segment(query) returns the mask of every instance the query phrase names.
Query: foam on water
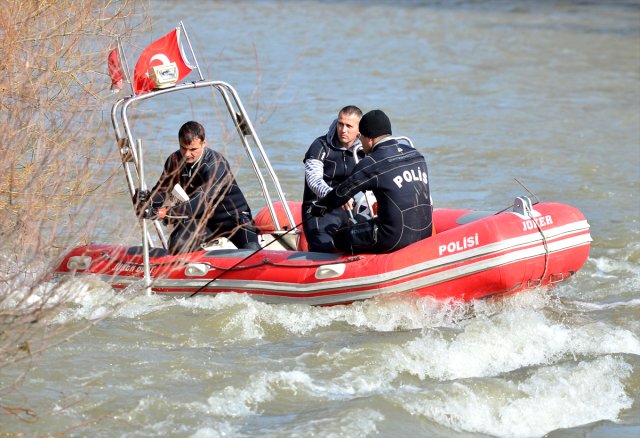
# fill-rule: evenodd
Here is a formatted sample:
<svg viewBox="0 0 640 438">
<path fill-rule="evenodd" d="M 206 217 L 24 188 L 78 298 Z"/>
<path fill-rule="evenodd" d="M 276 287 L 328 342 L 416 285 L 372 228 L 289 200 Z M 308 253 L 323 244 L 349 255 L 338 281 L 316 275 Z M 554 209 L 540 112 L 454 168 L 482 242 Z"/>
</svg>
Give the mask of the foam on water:
<svg viewBox="0 0 640 438">
<path fill-rule="evenodd" d="M 57 319 L 58 324 L 86 319 L 91 320 L 106 317 L 131 319 L 175 308 L 185 308 L 209 314 L 215 311 L 224 322 L 219 328 L 227 341 L 242 341 L 265 338 L 276 328 L 284 333 L 296 335 L 305 335 L 336 324 L 346 324 L 353 327 L 379 331 L 411 330 L 437 326 L 446 327 L 456 326 L 460 320 L 466 318 L 471 310 L 469 304 L 439 302 L 430 298 L 393 297 L 366 301 L 344 306 L 314 307 L 302 304 L 272 305 L 256 301 L 246 294 L 225 293 L 214 296 L 199 296 L 192 298 L 171 298 L 155 295 L 145 296 L 141 290 L 133 289 L 121 292 L 114 291 L 105 283 L 77 277 L 69 282 L 66 287 L 71 296 L 70 305 Z"/>
<path fill-rule="evenodd" d="M 246 384 L 229 386 L 209 397 L 206 403 L 192 403 L 190 407 L 204 414 L 224 418 L 240 418 L 260 415 L 273 400 L 343 400 L 371 397 L 389 398 L 413 415 L 421 415 L 446 427 L 461 431 L 485 433 L 501 436 L 536 436 L 557 428 L 574 426 L 604 419 L 615 420 L 620 411 L 631 406 L 632 401 L 625 393 L 624 380 L 631 374 L 631 366 L 615 354 L 640 354 L 640 340 L 631 332 L 600 322 L 572 326 L 550 320 L 541 311 L 523 309 L 516 306 L 492 316 L 485 316 L 468 321 L 457 331 L 426 328 L 416 332 L 411 340 L 399 345 L 395 340 L 374 339 L 354 347 L 346 347 L 333 351 L 317 350 L 321 364 L 332 364 L 332 372 L 327 374 L 321 365 L 318 369 L 307 352 L 280 364 L 289 369 L 293 359 L 296 369 L 260 371 L 249 375 Z"/>
<path fill-rule="evenodd" d="M 262 428 L 259 435 L 269 437 L 280 437 L 284 436 L 299 437 L 315 436 L 338 437 L 358 437 L 375 436 L 378 431 L 377 425 L 385 420 L 384 415 L 375 409 L 367 408 L 360 408 L 356 409 L 346 409 L 343 411 L 329 414 L 320 418 L 309 419 L 305 418 L 300 419 L 296 418 L 287 424 L 271 427 L 267 434 Z"/>
<path fill-rule="evenodd" d="M 200 413 L 189 410 L 189 406 L 162 396 L 148 396 L 141 399 L 135 407 L 122 416 L 123 423 L 142 424 L 146 425 L 141 429 L 132 431 L 131 436 L 166 436 L 166 431 L 170 431 L 174 434 L 186 436 L 193 429 L 185 425 L 187 419 L 202 419 L 201 426 L 196 433 L 190 436 L 199 437 L 213 437 L 236 436 L 241 427 L 219 418 L 207 418 L 199 417 Z"/>
<path fill-rule="evenodd" d="M 77 277 L 60 284 L 48 283 L 43 286 L 42 295 L 53 295 L 49 300 L 65 300 L 67 305 L 54 322 L 61 324 L 77 321 L 101 319 L 105 317 L 131 319 L 177 308 L 185 308 L 196 312 L 217 313 L 225 322 L 220 329 L 228 342 L 265 338 L 274 333 L 273 328 L 284 333 L 302 336 L 338 324 L 346 324 L 351 327 L 382 332 L 439 328 L 459 328 L 469 324 L 465 333 L 459 335 L 459 342 L 479 331 L 481 339 L 502 339 L 505 331 L 514 335 L 513 342 L 517 343 L 518 336 L 530 340 L 526 333 L 536 333 L 541 342 L 559 343 L 566 335 L 561 324 L 554 325 L 540 313 L 531 312 L 557 306 L 557 296 L 543 289 L 529 291 L 501 299 L 468 303 L 438 301 L 430 298 L 388 296 L 343 306 L 315 307 L 302 304 L 272 305 L 259 302 L 244 294 L 225 293 L 214 296 L 198 296 L 191 298 L 171 298 L 155 295 L 145 296 L 140 285 L 134 285 L 124 291 L 115 291 L 104 282 L 88 277 Z M 637 306 L 640 301 L 632 299 L 617 303 L 602 303 L 572 301 L 573 305 L 582 306 L 587 310 L 620 306 Z M 497 313 L 502 314 L 497 318 L 490 317 Z M 31 300 L 39 299 L 37 293 Z"/>
<path fill-rule="evenodd" d="M 605 255 L 593 256 L 588 259 L 582 269 L 574 278 L 556 285 L 554 289 L 556 294 L 563 302 L 564 310 L 569 313 L 582 312 L 589 312 L 599 319 L 606 319 L 613 314 L 633 313 L 640 302 L 638 298 L 640 291 L 640 265 L 635 259 L 638 246 L 630 242 L 629 246 L 637 249 L 619 248 L 607 250 Z M 627 328 L 634 323 L 628 319 L 625 324 Z M 629 250 L 634 254 L 628 255 Z M 602 311 L 614 311 L 608 313 Z"/>
<path fill-rule="evenodd" d="M 175 424 L 185 423 L 185 418 L 198 419 L 199 428 L 193 436 L 200 437 L 237 435 L 249 419 L 263 415 L 272 401 L 286 399 L 295 404 L 299 393 L 312 394 L 318 404 L 324 402 L 320 395 L 326 392 L 312 381 L 311 377 L 302 371 L 265 371 L 252 375 L 246 385 L 239 387 L 228 386 L 218 393 L 209 397 L 205 402 L 181 402 L 159 395 L 147 396 L 140 400 L 135 408 L 127 412 L 125 420 L 130 422 L 147 424 L 148 430 L 172 430 Z M 346 411 L 341 409 L 319 419 L 314 416 L 304 420 L 304 415 L 292 415 L 284 413 L 285 418 L 290 415 L 292 422 L 271 426 L 260 426 L 260 436 L 282 436 L 284 428 L 287 436 L 323 434 L 329 429 L 339 436 L 364 436 L 377 430 L 377 424 L 383 420 L 384 416 L 373 408 L 358 408 Z"/>
<path fill-rule="evenodd" d="M 624 308 L 640 307 L 640 298 L 636 298 L 628 300 L 611 302 L 607 303 L 598 303 L 590 302 L 574 301 L 574 304 L 581 309 L 588 311 L 594 311 L 611 309 Z"/>
<path fill-rule="evenodd" d="M 190 404 L 192 407 L 210 415 L 225 417 L 240 417 L 258 414 L 260 404 L 268 402 L 274 399 L 278 393 L 296 393 L 303 390 L 307 392 L 317 391 L 317 386 L 306 372 L 299 371 L 278 371 L 274 372 L 261 372 L 252 376 L 246 386 L 239 388 L 228 386 L 223 390 L 222 394 L 209 397 L 206 405 L 197 403 Z"/>
<path fill-rule="evenodd" d="M 472 433 L 483 433 L 499 436 L 537 436 L 558 428 L 578 426 L 592 421 L 613 420 L 632 404 L 623 384 L 632 371 L 621 355 L 640 355 L 640 340 L 635 331 L 607 322 L 567 313 L 561 297 L 540 288 L 502 299 L 463 304 L 422 298 L 386 297 L 345 306 L 267 305 L 240 293 L 173 299 L 154 295 L 146 297 L 141 290 L 114 291 L 105 283 L 87 278 L 77 278 L 58 286 L 57 294 L 73 298 L 55 321 L 60 324 L 106 319 L 129 327 L 133 319 L 141 335 L 160 335 L 162 341 L 141 340 L 143 347 L 155 352 L 158 341 L 167 348 L 162 361 L 173 361 L 171 349 L 194 348 L 208 356 L 219 347 L 230 348 L 229 363 L 247 360 L 246 366 L 227 374 L 230 384 L 219 381 L 225 360 L 199 375 L 206 390 L 203 398 L 169 400 L 163 395 L 143 395 L 131 413 L 133 423 L 145 424 L 149 431 L 168 430 L 186 422 L 197 427 L 195 436 L 226 436 L 247 432 L 247 420 L 264 436 L 290 434 L 297 430 L 342 431 L 349 437 L 361 430 L 375 434 L 385 418 L 376 408 L 362 410 L 357 430 L 343 409 L 328 408 L 321 418 L 287 420 L 284 412 L 277 423 L 256 419 L 273 414 L 273 406 L 310 406 L 366 400 L 370 403 L 391 402 L 410 415 L 418 415 L 441 427 Z M 128 389 L 158 386 L 158 379 L 191 383 L 192 371 L 184 373 L 179 366 L 170 373 L 151 374 Z M 166 315 L 175 315 L 172 328 L 164 328 Z"/>
<path fill-rule="evenodd" d="M 551 321 L 540 312 L 522 311 L 502 313 L 490 319 L 477 319 L 468 324 L 463 331 L 448 339 L 438 332 L 432 331 L 410 342 L 401 349 L 398 359 L 406 364 L 406 371 L 423 378 L 427 376 L 441 380 L 494 375 L 524 367 L 554 362 L 567 356 L 586 355 L 595 355 L 607 353 L 623 353 L 640 354 L 640 340 L 632 332 L 600 322 L 591 323 L 581 326 L 571 326 Z"/>
<path fill-rule="evenodd" d="M 558 365 L 539 368 L 522 380 L 478 380 L 448 382 L 437 385 L 430 391 L 405 387 L 401 394 L 390 396 L 413 415 L 421 415 L 431 420 L 458 431 L 483 433 L 496 436 L 523 437 L 541 436 L 552 430 L 575 426 L 605 419 L 615 421 L 621 410 L 631 407 L 632 399 L 626 394 L 623 382 L 631 373 L 631 366 L 620 358 L 605 356 L 591 361 L 571 362 Z"/>
<path fill-rule="evenodd" d="M 640 278 L 640 266 L 636 263 L 630 260 L 625 259 L 613 258 L 601 256 L 601 257 L 590 258 L 589 261 L 593 264 L 595 269 L 593 275 L 597 277 L 606 278 L 615 278 L 622 275 Z"/>
<path fill-rule="evenodd" d="M 385 298 L 357 303 L 345 306 L 313 307 L 301 304 L 283 305 L 271 305 L 259 302 L 244 294 L 226 293 L 215 296 L 198 296 L 191 298 L 169 298 L 156 295 L 145 296 L 141 284 L 135 284 L 123 291 L 115 291 L 107 284 L 93 277 L 74 277 L 64 281 L 46 283 L 39 292 L 30 296 L 30 300 L 47 299 L 49 303 L 60 302 L 65 304 L 53 321 L 61 325 L 76 322 L 101 320 L 105 318 L 120 319 L 135 319 L 181 308 L 189 309 L 196 313 L 219 314 L 218 320 L 225 321 L 217 327 L 226 342 L 243 341 L 265 338 L 274 333 L 290 334 L 302 336 L 336 324 L 346 324 L 352 327 L 381 331 L 408 330 L 437 326 L 454 326 L 471 310 L 468 305 L 456 303 L 444 303 L 429 299 Z M 19 294 L 12 294 L 17 301 Z"/>
<path fill-rule="evenodd" d="M 342 349 L 324 360 L 336 363 L 351 363 L 348 357 L 359 358 L 360 365 L 343 370 L 341 374 L 324 385 L 334 395 L 363 395 L 390 390 L 402 374 L 411 375 L 423 380 L 433 379 L 442 381 L 467 378 L 496 376 L 506 372 L 528 367 L 545 365 L 579 356 L 619 353 L 640 354 L 640 341 L 633 333 L 601 323 L 595 323 L 583 326 L 571 327 L 549 321 L 540 313 L 515 312 L 507 316 L 500 314 L 494 318 L 474 321 L 468 324 L 464 331 L 448 339 L 438 331 L 430 330 L 403 345 L 383 344 L 367 348 Z"/>
<path fill-rule="evenodd" d="M 107 317 L 120 318 L 134 318 L 175 305 L 170 301 L 156 295 L 146 296 L 143 291 L 141 282 L 133 285 L 123 291 L 115 291 L 110 285 L 91 277 L 76 277 L 62 283 L 58 289 L 65 295 L 67 308 L 58 315 L 54 322 L 61 324 L 85 320 L 99 320 Z"/>
<path fill-rule="evenodd" d="M 237 427 L 234 428 L 227 423 L 222 422 L 216 425 L 216 427 L 207 427 L 199 429 L 197 432 L 191 435 L 192 438 L 214 438 L 236 436 L 237 432 L 239 432 L 239 428 Z"/>
<path fill-rule="evenodd" d="M 264 409 L 272 400 L 288 398 L 294 403 L 297 396 L 302 393 L 319 403 L 327 399 L 328 393 L 325 382 L 321 381 L 315 382 L 307 373 L 300 371 L 278 371 L 276 372 L 261 372 L 251 377 L 246 386 L 239 388 L 229 386 L 224 389 L 221 394 L 209 397 L 206 404 L 198 403 L 191 403 L 190 408 L 206 415 L 216 417 L 241 419 L 245 417 L 262 415 Z M 294 417 L 295 421 L 277 427 L 286 429 L 287 436 L 324 434 L 330 429 L 335 436 L 366 436 L 377 431 L 377 423 L 384 421 L 384 416 L 374 409 L 366 408 L 349 411 L 332 412 L 321 419 L 314 418 L 307 422 L 302 418 Z M 274 436 L 281 436 L 277 430 L 273 430 Z M 265 430 L 261 429 L 260 435 L 265 437 Z M 341 393 L 340 398 L 345 398 Z"/>
<path fill-rule="evenodd" d="M 623 381 L 631 374 L 631 366 L 620 358 L 605 356 L 590 361 L 570 362 L 537 368 L 523 377 L 515 376 L 509 379 L 479 378 L 441 382 L 423 387 L 408 385 L 391 386 L 388 381 L 374 393 L 368 387 L 368 394 L 353 389 L 358 385 L 348 385 L 354 376 L 334 381 L 314 379 L 307 373 L 300 371 L 261 372 L 253 376 L 244 387 L 227 387 L 219 394 L 211 396 L 206 403 L 190 403 L 187 409 L 205 415 L 229 420 L 261 415 L 269 403 L 277 399 L 300 397 L 301 393 L 320 402 L 328 398 L 359 398 L 365 396 L 381 396 L 399 405 L 412 415 L 420 415 L 445 427 L 460 431 L 484 433 L 492 435 L 520 437 L 537 436 L 558 428 L 570 427 L 605 419 L 615 421 L 620 411 L 631 406 L 632 400 L 625 392 Z M 369 431 L 375 431 L 375 423 L 381 421 L 382 414 L 370 410 L 369 416 L 359 419 Z M 378 372 L 375 377 L 380 380 L 390 376 L 383 376 Z M 363 372 L 368 370 L 360 368 L 353 371 Z"/>
</svg>

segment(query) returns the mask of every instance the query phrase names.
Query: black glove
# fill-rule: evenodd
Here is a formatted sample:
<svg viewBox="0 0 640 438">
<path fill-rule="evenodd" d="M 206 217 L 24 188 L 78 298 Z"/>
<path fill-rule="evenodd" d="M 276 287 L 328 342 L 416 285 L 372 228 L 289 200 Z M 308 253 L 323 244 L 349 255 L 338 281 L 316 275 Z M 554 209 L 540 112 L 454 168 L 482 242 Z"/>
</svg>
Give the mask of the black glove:
<svg viewBox="0 0 640 438">
<path fill-rule="evenodd" d="M 154 220 L 158 219 L 158 209 L 148 206 L 147 208 L 142 211 L 142 218 L 150 220 Z"/>
<path fill-rule="evenodd" d="M 141 219 L 155 220 L 159 219 L 158 214 L 158 209 L 153 207 L 149 205 L 145 208 L 143 208 L 136 210 L 136 214 L 140 220 Z"/>
<path fill-rule="evenodd" d="M 326 214 L 327 208 L 326 206 L 318 205 L 315 200 L 309 208 L 308 211 L 312 216 L 318 217 L 322 217 Z"/>
<path fill-rule="evenodd" d="M 134 195 L 133 200 L 136 210 L 136 214 L 140 217 L 147 219 L 153 220 L 157 219 L 157 209 L 152 206 L 151 194 L 149 190 L 144 190 L 136 189 Z"/>
<path fill-rule="evenodd" d="M 133 202 L 136 208 L 136 210 L 140 210 L 144 209 L 149 202 L 151 197 L 151 194 L 149 190 L 144 190 L 136 189 L 133 198 Z"/>
</svg>

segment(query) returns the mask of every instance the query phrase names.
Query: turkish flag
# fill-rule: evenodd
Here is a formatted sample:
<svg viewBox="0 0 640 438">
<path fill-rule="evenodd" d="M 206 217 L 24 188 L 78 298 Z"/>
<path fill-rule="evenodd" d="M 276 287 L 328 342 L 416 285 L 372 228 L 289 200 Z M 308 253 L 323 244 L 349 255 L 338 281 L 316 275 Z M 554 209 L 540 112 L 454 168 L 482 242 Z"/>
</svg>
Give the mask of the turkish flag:
<svg viewBox="0 0 640 438">
<path fill-rule="evenodd" d="M 153 66 L 169 64 L 175 62 L 178 69 L 178 82 L 192 72 L 192 67 L 188 64 L 183 55 L 179 43 L 179 36 L 178 27 L 165 36 L 155 41 L 144 50 L 137 62 L 134 70 L 133 85 L 134 93 L 139 94 L 148 92 L 154 90 L 154 85 L 148 74 L 148 69 Z"/>
<path fill-rule="evenodd" d="M 123 71 L 118 57 L 117 48 L 114 48 L 109 54 L 107 63 L 108 67 L 109 74 L 111 78 L 111 90 L 121 90 L 123 87 Z"/>
</svg>

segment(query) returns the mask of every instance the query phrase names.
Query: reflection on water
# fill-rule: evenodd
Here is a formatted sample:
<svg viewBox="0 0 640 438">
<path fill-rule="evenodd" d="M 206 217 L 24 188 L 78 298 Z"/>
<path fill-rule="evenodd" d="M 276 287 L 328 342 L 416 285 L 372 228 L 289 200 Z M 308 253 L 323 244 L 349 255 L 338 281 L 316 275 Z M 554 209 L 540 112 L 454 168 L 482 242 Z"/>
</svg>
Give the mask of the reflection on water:
<svg viewBox="0 0 640 438">
<path fill-rule="evenodd" d="M 66 290 L 77 289 L 78 297 L 56 324 L 70 324 L 106 316 L 93 329 L 49 352 L 9 402 L 14 405 L 34 400 L 41 421 L 26 423 L 14 417 L 3 418 L 3 432 L 48 434 L 76 427 L 79 435 L 126 436 L 453 436 L 557 436 L 593 434 L 610 437 L 632 434 L 640 429 L 640 325 L 639 320 L 640 202 L 640 6 L 637 1 L 597 2 L 392 2 L 252 1 L 202 3 L 153 1 L 154 29 L 137 47 L 142 47 L 183 19 L 208 77 L 232 83 L 244 100 L 289 199 L 302 199 L 302 157 L 311 141 L 326 130 L 339 107 L 354 103 L 366 111 L 380 107 L 390 115 L 395 135 L 408 135 L 427 157 L 434 200 L 438 206 L 501 210 L 525 190 L 512 179 L 517 178 L 542 200 L 568 203 L 582 210 L 592 226 L 593 245 L 590 260 L 575 278 L 550 291 L 531 291 L 504 300 L 467 305 L 391 298 L 337 307 L 269 306 L 238 295 L 175 300 L 147 297 L 134 290 L 118 294 L 101 283 L 74 280 Z M 155 181 L 166 155 L 175 149 L 178 127 L 190 118 L 204 121 L 213 145 L 228 154 L 247 193 L 257 192 L 223 126 L 214 120 L 210 96 L 193 96 L 182 102 L 166 101 L 135 122 L 149 148 L 146 174 Z M 130 215 L 130 200 L 122 199 L 111 210 L 114 217 Z"/>
</svg>

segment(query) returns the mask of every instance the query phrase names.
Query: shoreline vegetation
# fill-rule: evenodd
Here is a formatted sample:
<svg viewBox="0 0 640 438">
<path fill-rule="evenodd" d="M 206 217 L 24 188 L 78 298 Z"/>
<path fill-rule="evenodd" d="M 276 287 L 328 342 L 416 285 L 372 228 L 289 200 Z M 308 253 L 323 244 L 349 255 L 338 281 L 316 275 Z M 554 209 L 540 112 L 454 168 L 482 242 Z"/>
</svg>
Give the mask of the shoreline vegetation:
<svg viewBox="0 0 640 438">
<path fill-rule="evenodd" d="M 88 328 L 96 320 L 71 327 L 62 327 L 52 323 L 68 303 L 70 291 L 46 282 L 51 266 L 65 249 L 90 237 L 94 229 L 92 224 L 102 213 L 91 200 L 95 196 L 111 196 L 113 189 L 110 175 L 120 169 L 112 157 L 102 156 L 100 144 L 113 139 L 106 138 L 102 113 L 105 103 L 113 99 L 107 67 L 107 57 L 119 37 L 123 42 L 146 29 L 148 4 L 147 0 L 92 0 L 80 2 L 73 0 L 47 0 L 39 1 L 7 0 L 0 11 L 0 107 L 0 130 L 2 137 L 0 192 L 0 340 L 0 369 L 18 365 L 18 377 L 0 381 L 0 400 L 15 391 L 41 352 Z M 16 415 L 33 420 L 38 414 L 27 406 L 13 406 L 0 401 L 0 415 Z"/>
</svg>

